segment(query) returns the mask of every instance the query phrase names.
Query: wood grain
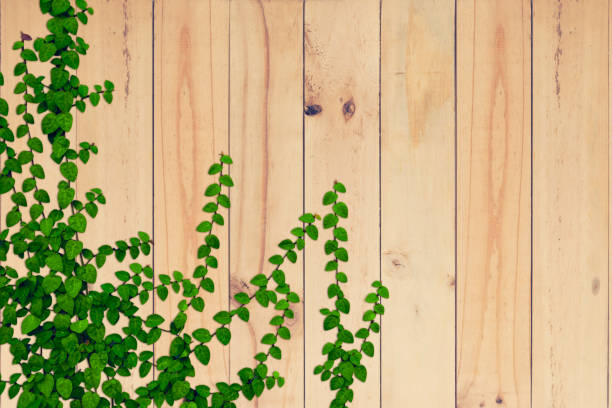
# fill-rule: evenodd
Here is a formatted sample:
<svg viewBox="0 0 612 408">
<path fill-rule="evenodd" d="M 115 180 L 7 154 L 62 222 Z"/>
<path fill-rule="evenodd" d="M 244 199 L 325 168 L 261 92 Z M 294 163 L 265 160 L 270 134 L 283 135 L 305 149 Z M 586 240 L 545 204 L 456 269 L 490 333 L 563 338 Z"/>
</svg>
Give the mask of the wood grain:
<svg viewBox="0 0 612 408">
<path fill-rule="evenodd" d="M 245 0 L 231 2 L 230 63 L 230 132 L 231 154 L 235 162 L 231 173 L 237 186 L 232 193 L 231 229 L 230 286 L 232 294 L 242 291 L 252 294 L 254 289 L 249 282 L 258 273 L 270 274 L 273 265 L 267 262 L 271 255 L 284 253 L 276 245 L 283 239 L 290 238 L 289 231 L 297 225 L 302 209 L 302 31 L 296 28 L 302 25 L 302 2 L 297 0 L 269 2 Z M 276 388 L 250 403 L 244 399 L 238 402 L 237 407 L 258 406 L 286 406 L 297 407 L 303 405 L 303 312 L 301 303 L 294 306 L 295 316 L 289 323 L 292 339 L 288 342 L 281 340 L 282 361 L 269 360 L 269 369 L 276 370 L 288 381 L 283 388 Z M 232 326 L 233 341 L 230 345 L 232 381 L 238 380 L 237 371 L 244 367 L 254 367 L 253 356 L 260 351 L 267 351 L 267 347 L 259 343 L 263 335 L 274 330 L 268 323 L 275 313 L 271 310 L 265 310 L 254 300 L 250 308 L 251 316 L 248 325 L 236 318 Z M 296 264 L 286 263 L 282 267 L 292 290 L 302 295 L 302 254 Z M 232 308 L 237 305 L 232 299 Z"/>
<path fill-rule="evenodd" d="M 457 407 L 528 407 L 530 398 L 530 8 L 529 1 L 513 2 L 478 2 L 460 1 L 457 5 L 457 101 L 457 165 Z"/>
<path fill-rule="evenodd" d="M 383 406 L 416 406 L 449 407 L 454 404 L 455 362 L 455 258 L 454 191 L 455 187 L 454 94 L 454 5 L 454 1 L 428 2 L 395 0 L 383 2 L 382 14 L 381 107 L 382 270 L 383 281 L 392 291 L 391 298 L 387 301 L 382 340 L 382 388 Z"/>
<path fill-rule="evenodd" d="M 219 160 L 219 153 L 228 151 L 228 64 L 229 7 L 227 1 L 217 0 L 204 1 L 190 0 L 175 4 L 164 1 L 155 1 L 155 88 L 155 172 L 154 176 L 155 196 L 155 269 L 157 273 L 171 274 L 176 269 L 191 277 L 195 267 L 201 263 L 197 258 L 197 249 L 203 242 L 204 236 L 195 230 L 198 224 L 210 216 L 201 210 L 207 200 L 203 193 L 207 185 L 217 181 L 206 173 L 210 165 Z M 217 269 L 210 268 L 208 276 L 215 281 L 215 294 L 204 293 L 206 308 L 202 314 L 190 310 L 185 331 L 189 333 L 200 327 L 217 327 L 212 317 L 218 310 L 228 308 L 228 234 L 227 227 L 214 230 L 221 242 L 221 248 L 215 253 L 219 264 Z M 229 373 L 229 357 L 227 349 L 214 340 L 209 346 L 213 357 L 206 368 L 193 358 L 196 373 L 195 384 L 213 384 L 219 381 L 227 381 Z M 176 316 L 178 302 L 182 297 L 170 291 L 170 295 L 164 303 L 156 297 L 155 311 L 170 320 Z M 155 346 L 156 358 L 168 354 L 170 337 L 164 335 Z M 227 212 L 222 213 L 227 222 Z"/>
<path fill-rule="evenodd" d="M 95 12 L 79 33 L 87 38 L 91 46 L 77 70 L 80 81 L 89 85 L 102 84 L 107 78 L 115 84 L 114 100 L 111 106 L 103 101 L 96 107 L 88 106 L 86 111 L 75 115 L 76 143 L 87 142 L 93 143 L 99 147 L 99 155 L 93 155 L 88 163 L 80 166 L 78 179 L 76 183 L 76 196 L 83 200 L 86 192 L 97 186 L 102 190 L 107 200 L 106 205 L 101 205 L 97 217 L 93 220 L 88 221 L 88 230 L 79 236 L 94 252 L 103 244 L 115 245 L 115 241 L 137 236 L 137 231 L 145 231 L 151 235 L 153 225 L 152 218 L 152 109 L 151 92 L 152 36 L 151 5 L 143 2 L 129 2 L 125 0 L 111 0 L 105 4 L 93 4 Z M 152 265 L 152 256 L 141 256 L 135 260 L 128 255 L 121 264 L 111 256 L 98 273 L 99 281 L 92 286 L 100 291 L 100 285 L 107 281 L 118 282 L 114 276 L 115 271 L 128 270 L 129 264 L 135 261 L 145 265 Z M 137 373 L 128 380 L 119 377 L 124 383 L 124 391 L 131 393 L 138 387 L 144 385 L 153 378 L 150 372 L 147 377 L 141 379 Z M 128 318 L 122 317 L 116 325 L 108 327 L 107 333 L 124 334 L 121 328 L 128 325 Z M 153 312 L 153 303 L 151 299 L 147 304 L 140 307 L 139 315 L 144 318 Z M 152 350 L 152 346 L 140 344 L 137 352 Z M 112 60 L 114 64 L 101 64 L 105 59 Z M 83 363 L 84 370 L 88 363 Z"/>
<path fill-rule="evenodd" d="M 602 407 L 607 405 L 608 343 L 608 294 L 606 290 L 608 275 L 608 56 L 608 4 L 604 2 L 559 2 L 534 2 L 533 75 L 533 367 L 533 407 Z"/>
<path fill-rule="evenodd" d="M 370 288 L 370 283 L 380 277 L 379 206 L 379 57 L 380 1 L 362 0 L 358 7 L 351 1 L 307 1 L 305 5 L 305 103 L 307 107 L 318 105 L 321 109 L 320 113 L 305 117 L 305 202 L 307 211 L 320 211 L 322 195 L 332 188 L 335 178 L 345 184 L 348 192 L 341 198 L 349 205 L 349 219 L 341 221 L 348 232 L 349 263 L 342 265 L 349 279 L 344 292 L 351 303 L 351 315 L 342 319 L 343 325 L 354 330 L 365 325 L 360 319 L 368 306 L 363 300 Z M 323 243 L 332 236 L 330 230 L 321 230 L 318 245 L 308 245 L 306 253 L 305 322 L 306 344 L 306 407 L 328 406 L 333 396 L 328 383 L 321 383 L 320 378 L 313 375 L 314 366 L 324 361 L 320 351 L 326 341 L 335 340 L 335 332 L 323 332 L 320 308 L 332 305 L 326 294 L 326 288 L 333 280 L 333 276 L 323 270 L 328 259 L 323 252 Z M 355 382 L 353 407 L 380 407 L 380 360 L 363 357 L 368 373 L 367 383 Z M 377 356 L 379 351 L 379 339 L 374 341 Z"/>
</svg>

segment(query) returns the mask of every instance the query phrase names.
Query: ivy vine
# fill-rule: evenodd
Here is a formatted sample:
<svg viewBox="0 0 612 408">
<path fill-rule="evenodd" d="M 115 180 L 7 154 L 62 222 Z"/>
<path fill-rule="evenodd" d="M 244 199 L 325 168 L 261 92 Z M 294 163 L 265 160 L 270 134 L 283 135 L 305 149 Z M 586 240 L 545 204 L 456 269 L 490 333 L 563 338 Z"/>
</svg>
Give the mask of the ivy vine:
<svg viewBox="0 0 612 408">
<path fill-rule="evenodd" d="M 330 258 L 324 269 L 334 275 L 327 292 L 335 307 L 322 309 L 324 330 L 336 330 L 336 341 L 326 343 L 321 351 L 327 360 L 313 369 L 336 393 L 329 407 L 344 407 L 354 399 L 353 381 L 365 381 L 368 373 L 361 359 L 374 356 L 374 345 L 368 338 L 381 329 L 376 317 L 385 313 L 381 301 L 390 295 L 379 280 L 372 283 L 373 290 L 364 300 L 373 306 L 362 317 L 367 326 L 353 332 L 342 325 L 342 316 L 350 313 L 350 303 L 340 287 L 349 280 L 340 267 L 348 261 L 347 230 L 339 224 L 348 217 L 348 206 L 339 198 L 347 190 L 339 181 L 323 196 L 323 204 L 331 209 L 324 217 L 308 212 L 298 217 L 299 225 L 290 230 L 289 237 L 279 242 L 279 253 L 270 257 L 271 273 L 259 273 L 249 281 L 256 290 L 232 294 L 238 305 L 213 315 L 217 328 L 199 328 L 190 333 L 185 330 L 188 317 L 205 311 L 204 293 L 216 290 L 210 272 L 218 268 L 217 252 L 221 243 L 214 230 L 225 225 L 224 211 L 231 205 L 227 190 L 235 185 L 228 171 L 233 159 L 223 153 L 207 172 L 217 180 L 206 188 L 204 195 L 209 200 L 202 209 L 208 217 L 195 228 L 204 238 L 195 255 L 201 261 L 189 277 L 177 270 L 171 274 L 157 273 L 138 259 L 151 253 L 153 242 L 145 231 L 94 249 L 87 247 L 80 237 L 107 199 L 99 188 L 92 188 L 79 198 L 74 187 L 81 166 L 99 151 L 96 145 L 84 141 L 73 147 L 67 134 L 72 129 L 74 110 L 84 113 L 88 105 L 97 106 L 101 99 L 111 104 L 115 85 L 108 80 L 90 87 L 79 80 L 76 71 L 89 46 L 77 33 L 93 12 L 85 0 L 40 0 L 40 11 L 50 16 L 46 24 L 49 34 L 34 40 L 24 32 L 12 47 L 22 56 L 13 73 L 18 80 L 13 92 L 23 98 L 15 109 L 20 123 L 8 125 L 9 104 L 0 97 L 0 195 L 9 196 L 12 204 L 5 217 L 5 228 L 0 229 L 0 343 L 9 349 L 13 364 L 21 371 L 0 380 L 0 395 L 6 391 L 19 408 L 61 407 L 68 403 L 72 408 L 143 407 L 181 404 L 183 408 L 233 408 L 240 395 L 250 400 L 277 386 L 281 388 L 286 380 L 276 371 L 268 370 L 269 359 L 282 359 L 280 341 L 292 338 L 288 322 L 295 317 L 294 307 L 301 297 L 292 289 L 281 266 L 295 263 L 307 240 L 318 240 L 320 224 L 332 234 L 323 247 Z M 266 348 L 253 356 L 253 365 L 238 370 L 236 383 L 196 384 L 194 363 L 208 365 L 212 357 L 209 345 L 213 340 L 227 346 L 232 339 L 231 325 L 235 317 L 248 323 L 253 300 L 264 308 L 272 307 L 274 314 L 269 323 L 271 329 L 259 340 Z M 171 291 L 182 296 L 175 317 L 169 321 L 160 314 L 141 315 L 142 307 L 154 297 L 166 302 Z M 51 171 L 36 160 L 45 153 L 56 163 L 60 176 L 53 204 L 49 192 L 38 184 Z M 114 273 L 115 280 L 102 282 L 98 290 L 92 286 L 110 256 L 128 267 Z M 130 394 L 123 389 L 121 377 L 130 377 L 137 368 L 140 377 L 147 377 L 155 366 L 156 377 Z M 164 334 L 171 338 L 168 350 L 138 351 L 138 344 L 154 345 Z M 29 69 L 33 62 L 50 63 L 49 76 L 34 76 Z M 9 252 L 24 261 L 25 271 L 20 273 L 6 262 Z M 125 323 L 119 333 L 107 333 L 107 328 Z M 35 127 L 34 111 L 42 117 L 39 128 Z M 357 339 L 363 339 L 359 348 L 349 348 Z M 15 140 L 26 138 L 23 150 Z M 35 135 L 38 128 L 46 141 Z M 5 80 L 0 72 L 0 87 Z M 23 179 L 18 186 L 16 175 Z"/>
</svg>

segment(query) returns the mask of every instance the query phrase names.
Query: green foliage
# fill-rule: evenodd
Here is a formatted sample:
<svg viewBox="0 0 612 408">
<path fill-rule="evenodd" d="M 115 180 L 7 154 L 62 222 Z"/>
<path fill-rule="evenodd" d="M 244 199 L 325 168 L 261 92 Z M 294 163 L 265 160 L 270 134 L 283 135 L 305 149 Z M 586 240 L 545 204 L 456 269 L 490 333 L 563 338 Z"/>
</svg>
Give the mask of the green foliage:
<svg viewBox="0 0 612 408">
<path fill-rule="evenodd" d="M 9 252 L 24 261 L 25 271 L 21 273 L 4 263 L 0 268 L 0 343 L 7 347 L 20 372 L 3 379 L 0 374 L 0 394 L 8 389 L 9 398 L 18 398 L 18 408 L 75 407 L 89 408 L 161 406 L 165 403 L 188 408 L 232 408 L 240 395 L 250 400 L 275 386 L 282 387 L 286 379 L 268 367 L 269 359 L 282 359 L 281 340 L 291 340 L 290 322 L 295 316 L 294 306 L 300 302 L 299 294 L 292 290 L 284 269 L 297 262 L 298 253 L 305 248 L 306 239 L 318 240 L 320 215 L 303 213 L 288 237 L 279 242 L 280 253 L 268 257 L 272 272 L 251 277 L 252 293 L 234 293 L 235 307 L 213 314 L 217 329 L 199 328 L 190 333 L 185 330 L 189 315 L 205 311 L 204 292 L 213 293 L 216 287 L 208 272 L 219 267 L 216 252 L 221 245 L 216 229 L 225 225 L 223 211 L 231 206 L 227 190 L 235 185 L 227 169 L 234 161 L 222 153 L 218 162 L 210 166 L 208 173 L 217 179 L 203 191 L 208 201 L 203 208 L 206 218 L 195 229 L 205 236 L 195 255 L 201 261 L 189 278 L 181 271 L 155 274 L 152 268 L 137 260 L 151 253 L 152 240 L 145 232 L 91 249 L 79 237 L 107 200 L 98 187 L 77 195 L 74 184 L 78 178 L 80 165 L 84 165 L 99 148 L 88 141 L 72 147 L 67 134 L 72 128 L 75 111 L 86 112 L 87 102 L 96 107 L 102 98 L 111 104 L 115 85 L 107 80 L 91 87 L 81 83 L 75 71 L 89 46 L 77 33 L 93 12 L 85 0 L 40 0 L 40 10 L 47 15 L 48 34 L 33 40 L 25 33 L 13 46 L 21 58 L 12 72 L 19 80 L 13 92 L 24 99 L 16 108 L 20 123 L 11 128 L 5 117 L 9 111 L 8 103 L 0 97 L 0 154 L 4 154 L 0 175 L 0 195 L 8 195 L 5 228 L 0 231 L 0 261 L 6 261 Z M 364 382 L 368 375 L 361 356 L 374 356 L 374 345 L 368 338 L 381 329 L 375 318 L 385 312 L 380 300 L 390 293 L 378 280 L 364 300 L 372 307 L 362 316 L 367 325 L 353 333 L 342 324 L 342 315 L 349 314 L 351 306 L 340 285 L 348 280 L 339 267 L 348 261 L 347 230 L 338 224 L 349 216 L 347 204 L 338 199 L 347 189 L 338 181 L 323 197 L 323 204 L 332 208 L 322 220 L 323 230 L 332 229 L 332 237 L 324 244 L 326 254 L 331 256 L 324 269 L 335 274 L 326 294 L 334 301 L 334 309 L 322 309 L 324 331 L 336 330 L 336 341 L 323 346 L 327 361 L 314 369 L 336 394 L 329 407 L 343 407 L 353 399 L 353 377 Z M 214 340 L 226 346 L 233 340 L 230 327 L 235 317 L 248 323 L 251 300 L 274 310 L 269 331 L 259 339 L 265 350 L 255 354 L 253 366 L 238 370 L 239 382 L 195 385 L 190 380 L 195 374 L 193 362 L 208 366 L 212 358 L 209 344 Z M 156 296 L 163 303 L 172 291 L 182 297 L 171 321 L 155 313 L 144 316 L 137 312 Z M 57 208 L 51 202 L 51 194 L 38 184 L 51 170 L 36 163 L 43 152 L 53 160 L 61 177 L 56 190 Z M 155 369 L 155 379 L 129 393 L 121 386 L 136 368 L 142 378 Z M 128 266 L 102 282 L 97 277 L 113 275 L 100 273 L 109 256 Z M 163 334 L 170 337 L 168 351 L 157 348 L 155 353 L 137 346 L 156 344 Z M 49 76 L 33 76 L 29 71 L 32 63 L 50 63 Z M 35 136 L 34 110 L 41 115 L 39 132 L 47 137 Z M 22 150 L 14 145 L 15 137 L 27 140 Z M 361 338 L 360 348 L 347 348 Z M 15 174 L 24 174 L 25 178 L 17 184 Z M 108 330 L 117 324 L 121 330 Z M 5 79 L 0 73 L 0 86 Z"/>
</svg>

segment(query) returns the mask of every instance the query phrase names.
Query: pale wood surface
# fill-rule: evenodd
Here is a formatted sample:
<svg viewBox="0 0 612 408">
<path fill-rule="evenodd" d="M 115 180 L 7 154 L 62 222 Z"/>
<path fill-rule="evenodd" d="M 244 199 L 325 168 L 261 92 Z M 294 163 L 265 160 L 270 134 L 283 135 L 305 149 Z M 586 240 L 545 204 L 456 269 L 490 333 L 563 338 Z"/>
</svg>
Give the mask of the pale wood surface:
<svg viewBox="0 0 612 408">
<path fill-rule="evenodd" d="M 196 266 L 205 262 L 197 259 L 197 249 L 204 241 L 204 234 L 197 232 L 196 227 L 201 221 L 210 219 L 210 214 L 202 212 L 202 207 L 211 200 L 203 195 L 206 186 L 217 181 L 207 173 L 210 164 L 218 160 L 220 152 L 228 152 L 228 59 L 229 9 L 227 2 L 214 0 L 206 1 L 192 0 L 177 4 L 156 0 L 154 10 L 155 14 L 154 117 L 155 121 L 154 136 L 154 218 L 155 222 L 154 239 L 155 272 L 171 275 L 177 269 L 190 278 Z M 218 260 L 218 269 L 209 268 L 208 276 L 215 282 L 215 293 L 205 296 L 205 308 L 202 314 L 189 309 L 186 330 L 191 332 L 199 327 L 212 327 L 217 324 L 211 319 L 213 315 L 228 306 L 228 285 L 227 276 L 229 236 L 227 229 L 215 227 L 214 231 L 221 243 L 219 250 L 213 250 Z M 227 381 L 229 373 L 229 352 L 215 340 L 209 344 L 212 357 L 209 365 L 205 367 L 194 358 L 195 384 L 213 384 L 218 381 Z M 155 312 L 167 318 L 166 326 L 176 315 L 178 302 L 183 298 L 171 290 L 168 299 L 163 302 L 156 296 Z M 168 355 L 171 337 L 163 336 L 155 346 L 156 356 Z M 227 211 L 219 211 L 227 220 Z"/>
<path fill-rule="evenodd" d="M 251 276 L 272 271 L 268 260 L 304 211 L 322 212 L 321 196 L 337 178 L 347 186 L 349 252 L 347 295 L 353 308 L 345 326 L 359 328 L 366 292 L 380 275 L 391 291 L 382 322 L 382 352 L 377 338 L 375 359 L 367 358 L 368 382 L 356 382 L 354 407 L 397 407 L 412 406 L 477 408 L 606 407 L 609 397 L 610 280 L 609 275 L 610 97 L 609 86 L 610 8 L 607 1 L 545 1 L 281 0 L 89 1 L 96 11 L 81 34 L 92 45 L 78 72 L 86 83 L 116 82 L 115 101 L 76 115 L 72 141 L 95 141 L 101 152 L 79 171 L 77 195 L 92 187 L 102 187 L 108 201 L 83 237 L 90 247 L 135 235 L 140 230 L 154 232 L 154 255 L 140 262 L 154 264 L 157 274 L 180 270 L 189 277 L 198 263 L 196 252 L 204 237 L 194 228 L 205 218 L 203 190 L 214 180 L 206 171 L 222 151 L 234 157 L 231 211 L 225 212 L 226 228 L 215 231 L 220 238 L 219 268 L 209 270 L 216 287 L 202 314 L 189 312 L 188 329 L 218 326 L 211 318 L 217 311 L 235 306 L 229 295 L 250 288 Z M 321 248 L 330 231 L 321 229 L 318 243 L 309 245 L 296 264 L 282 265 L 293 290 L 303 296 L 291 326 L 292 340 L 282 341 L 283 360 L 272 365 L 288 382 L 251 402 L 239 400 L 238 407 L 325 407 L 333 394 L 311 371 L 322 359 L 321 346 L 333 334 L 323 331 L 319 308 L 329 306 L 326 289 L 332 277 L 322 269 L 327 259 Z M 252 364 L 273 313 L 253 303 L 249 325 L 235 318 L 231 346 L 223 348 L 213 339 L 209 367 L 196 363 L 196 384 L 236 379 L 238 369 Z M 21 30 L 36 36 L 45 32 L 37 1 L 0 0 L 0 67 L 8 81 L 0 94 L 14 104 L 12 71 L 19 54 L 9 49 Z M 157 298 L 150 310 L 172 319 L 180 297 L 172 293 L 166 303 Z M 3 379 L 15 371 L 7 346 L 0 349 L 0 371 Z M 53 194 L 59 175 L 49 170 L 43 185 Z M 156 358 L 168 352 L 169 337 L 155 345 Z M 128 379 L 124 385 L 129 391 L 153 377 L 153 372 L 145 379 Z M 7 195 L 0 205 L 1 224 L 11 204 Z M 2 408 L 15 406 L 5 392 L 0 401 Z M 112 273 L 121 267 L 110 261 L 104 270 Z"/>
<path fill-rule="evenodd" d="M 231 194 L 232 203 L 230 233 L 230 285 L 231 295 L 242 291 L 252 295 L 256 289 L 249 281 L 256 275 L 262 273 L 268 276 L 275 267 L 267 261 L 271 255 L 285 253 L 277 246 L 281 240 L 292 237 L 288 231 L 299 224 L 298 218 L 302 212 L 302 31 L 298 29 L 302 22 L 302 5 L 301 1 L 263 2 L 247 0 L 231 2 L 230 61 L 230 153 L 235 163 L 230 171 L 236 185 Z M 289 380 L 284 387 L 264 394 L 252 402 L 243 399 L 237 403 L 238 407 L 259 406 L 301 406 L 303 402 L 303 305 L 299 303 L 292 307 L 296 316 L 287 322 L 292 336 L 290 341 L 279 339 L 283 357 L 281 361 L 269 358 L 269 370 L 277 370 Z M 267 324 L 273 316 L 279 314 L 271 304 L 266 310 L 253 299 L 250 308 L 250 319 L 247 324 L 236 317 L 232 323 L 232 342 L 230 346 L 231 381 L 239 381 L 237 372 L 244 367 L 255 367 L 254 354 L 268 351 L 268 346 L 259 342 L 266 333 L 275 332 L 275 327 Z M 292 290 L 301 294 L 303 278 L 302 253 L 295 265 L 286 260 L 281 267 Z M 232 297 L 231 308 L 235 308 L 238 304 Z M 268 288 L 273 289 L 276 285 L 272 281 Z"/>
<path fill-rule="evenodd" d="M 384 282 L 391 282 L 393 294 L 387 303 L 382 340 L 382 390 L 384 406 L 452 407 L 455 396 L 455 333 L 454 196 L 455 180 L 454 157 L 454 92 L 453 1 L 428 2 L 395 0 L 382 2 L 381 106 L 382 272 Z M 388 321 L 403 323 L 389 326 Z"/>
<path fill-rule="evenodd" d="M 608 253 L 608 65 L 608 2 L 574 3 L 534 2 L 533 75 L 533 383 L 533 406 L 601 407 L 607 405 L 608 343 Z"/>
<path fill-rule="evenodd" d="M 349 254 L 349 263 L 340 265 L 340 270 L 348 275 L 348 284 L 342 285 L 345 296 L 351 301 L 351 314 L 342 318 L 342 325 L 353 330 L 363 326 L 361 318 L 366 306 L 363 300 L 370 288 L 370 283 L 380 277 L 379 224 L 379 22 L 380 5 L 378 1 L 362 1 L 357 8 L 352 1 L 307 1 L 305 8 L 305 106 L 321 106 L 320 113 L 305 117 L 305 206 L 310 212 L 322 208 L 321 196 L 332 187 L 335 179 L 344 183 L 348 192 L 340 196 L 349 206 L 348 220 L 340 219 L 340 223 L 346 228 L 349 238 L 346 248 Z M 306 406 L 328 406 L 332 393 L 327 382 L 324 387 L 319 378 L 312 375 L 314 366 L 325 361 L 320 351 L 326 341 L 335 341 L 335 330 L 322 332 L 323 317 L 319 312 L 320 307 L 334 307 L 326 293 L 327 286 L 335 280 L 332 273 L 322 272 L 329 257 L 324 254 L 321 245 L 310 245 L 306 250 L 306 271 L 307 277 L 305 290 L 306 330 Z M 368 371 L 368 381 L 364 384 L 355 382 L 356 397 L 351 406 L 360 407 L 378 406 L 380 402 L 380 360 L 363 357 Z M 321 230 L 319 239 L 323 242 L 331 237 L 331 230 Z M 376 337 L 374 343 L 377 357 L 379 353 L 379 341 Z"/>
<path fill-rule="evenodd" d="M 530 127 L 530 1 L 506 2 L 481 2 L 459 1 L 457 19 L 457 102 L 457 144 L 457 407 L 529 407 L 530 399 Z"/>
</svg>

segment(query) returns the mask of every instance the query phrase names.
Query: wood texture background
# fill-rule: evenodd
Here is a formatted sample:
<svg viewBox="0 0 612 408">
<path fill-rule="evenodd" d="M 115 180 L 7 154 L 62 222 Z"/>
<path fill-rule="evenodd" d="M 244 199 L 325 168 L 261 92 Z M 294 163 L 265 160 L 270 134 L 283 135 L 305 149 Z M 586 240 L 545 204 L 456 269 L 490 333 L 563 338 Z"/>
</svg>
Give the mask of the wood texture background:
<svg viewBox="0 0 612 408">
<path fill-rule="evenodd" d="M 90 0 L 96 12 L 81 34 L 92 45 L 78 72 L 87 84 L 111 78 L 116 84 L 115 101 L 79 115 L 71 136 L 74 141 L 94 141 L 101 150 L 80 173 L 77 192 L 100 186 L 109 201 L 84 237 L 91 246 L 128 237 L 139 230 L 152 231 L 155 244 L 150 261 L 158 273 L 193 270 L 201 237 L 194 229 L 203 218 L 204 188 L 213 180 L 205 171 L 221 152 L 232 154 L 235 164 L 230 171 L 235 183 L 215 279 L 216 293 L 207 297 L 205 313 L 190 315 L 190 329 L 211 324 L 214 312 L 231 306 L 231 294 L 249 289 L 250 277 L 270 270 L 267 260 L 303 211 L 321 211 L 321 196 L 337 178 L 347 185 L 349 254 L 347 294 L 354 305 L 347 325 L 357 329 L 370 282 L 381 277 L 391 291 L 374 359 L 367 359 L 368 382 L 356 385 L 355 407 L 407 407 L 610 408 L 610 323 L 610 164 L 610 3 L 602 0 L 134 0 Z M 333 393 L 311 373 L 330 334 L 323 331 L 319 308 L 328 305 L 322 245 L 310 245 L 297 263 L 285 271 L 293 288 L 303 296 L 292 325 L 293 340 L 283 343 L 283 360 L 275 366 L 288 380 L 284 388 L 266 392 L 258 401 L 239 400 L 239 407 L 326 407 Z M 236 380 L 236 370 L 251 362 L 271 314 L 253 305 L 249 325 L 237 320 L 232 326 L 234 339 L 228 348 L 215 346 L 210 366 L 197 368 L 197 383 Z M 18 55 L 10 49 L 20 32 L 43 34 L 37 1 L 0 0 L 0 69 L 9 77 Z M 152 304 L 149 311 L 172 317 L 178 297 L 170 297 L 170 302 Z M 7 349 L 0 350 L 0 368 L 3 378 L 13 371 Z M 130 378 L 131 389 L 153 378 L 154 372 L 144 379 Z M 1 95 L 12 101 L 10 78 Z M 168 342 L 159 342 L 155 354 L 166 353 Z M 0 402 L 2 408 L 15 406 L 4 394 Z M 45 180 L 52 191 L 57 178 Z"/>
</svg>

